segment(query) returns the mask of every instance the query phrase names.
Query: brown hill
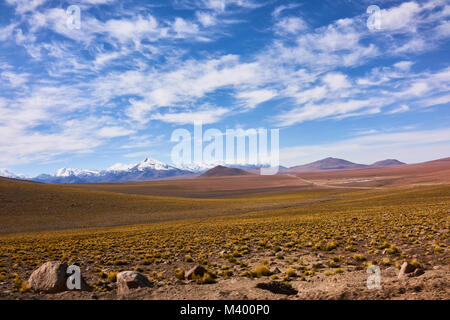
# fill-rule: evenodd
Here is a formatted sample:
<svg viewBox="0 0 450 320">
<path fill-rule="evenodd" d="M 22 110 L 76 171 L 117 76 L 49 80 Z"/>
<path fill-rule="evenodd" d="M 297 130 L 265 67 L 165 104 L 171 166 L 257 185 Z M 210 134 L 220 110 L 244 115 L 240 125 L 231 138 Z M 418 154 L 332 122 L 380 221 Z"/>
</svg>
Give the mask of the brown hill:
<svg viewBox="0 0 450 320">
<path fill-rule="evenodd" d="M 387 160 L 378 161 L 372 164 L 371 167 L 388 167 L 393 166 L 404 165 L 406 164 L 402 162 L 395 159 L 385 159 Z"/>
<path fill-rule="evenodd" d="M 295 173 L 307 172 L 326 171 L 348 170 L 361 169 L 369 167 L 366 165 L 354 163 L 346 160 L 335 158 L 329 157 L 324 159 L 313 162 L 308 164 L 291 167 L 285 171 Z"/>
<path fill-rule="evenodd" d="M 235 168 L 229 168 L 224 166 L 218 165 L 199 176 L 202 177 L 210 177 L 231 176 L 238 176 L 247 175 L 251 175 L 253 174 L 249 172 L 241 169 Z"/>
<path fill-rule="evenodd" d="M 365 169 L 332 171 L 312 172 L 301 173 L 301 178 L 306 181 L 313 181 L 317 185 L 357 187 L 357 186 L 374 187 L 425 185 L 432 184 L 448 184 L 450 181 L 450 157 L 437 160 L 420 163 L 382 167 L 378 167 L 369 166 Z M 300 173 L 295 175 L 300 176 Z"/>
</svg>

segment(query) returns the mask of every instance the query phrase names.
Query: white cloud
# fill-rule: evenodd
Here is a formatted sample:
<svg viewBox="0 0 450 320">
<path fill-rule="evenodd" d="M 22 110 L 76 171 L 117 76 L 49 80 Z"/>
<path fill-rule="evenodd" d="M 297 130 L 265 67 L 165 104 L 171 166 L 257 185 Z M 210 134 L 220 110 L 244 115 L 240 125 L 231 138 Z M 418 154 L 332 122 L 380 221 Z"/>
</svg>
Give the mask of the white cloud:
<svg viewBox="0 0 450 320">
<path fill-rule="evenodd" d="M 276 33 L 281 34 L 289 33 L 290 34 L 297 34 L 298 32 L 306 30 L 308 27 L 305 21 L 299 17 L 286 17 L 277 22 L 274 27 Z"/>
<path fill-rule="evenodd" d="M 0 41 L 3 41 L 8 40 L 11 38 L 12 38 L 14 31 L 17 26 L 17 24 L 13 23 L 1 28 L 0 29 Z"/>
<path fill-rule="evenodd" d="M 131 20 L 123 19 L 115 19 L 109 20 L 104 24 L 103 31 L 107 32 L 111 36 L 117 39 L 122 42 L 131 41 L 137 42 L 144 38 L 150 40 L 154 40 L 165 34 L 166 30 L 159 28 L 157 20 L 152 15 L 148 15 L 145 17 L 139 16 L 136 18 Z"/>
<path fill-rule="evenodd" d="M 18 14 L 22 14 L 27 12 L 32 11 L 46 2 L 48 1 L 46 0 L 5 0 L 8 4 L 16 6 L 16 11 Z"/>
<path fill-rule="evenodd" d="M 351 85 L 347 79 L 347 75 L 340 73 L 328 73 L 324 78 L 323 76 L 322 80 L 331 90 L 336 91 L 334 90 L 344 89 L 350 87 Z"/>
<path fill-rule="evenodd" d="M 110 127 L 103 127 L 98 131 L 98 135 L 101 137 L 111 138 L 125 136 L 126 136 L 131 134 L 135 132 L 133 130 L 129 130 L 125 128 L 117 126 L 114 126 Z"/>
<path fill-rule="evenodd" d="M 421 11 L 421 7 L 417 3 L 413 2 L 405 2 L 398 6 L 390 9 L 382 9 L 380 13 L 381 15 L 381 26 L 382 30 L 397 31 L 401 30 L 405 30 L 409 32 L 414 31 L 418 20 L 416 16 Z"/>
<path fill-rule="evenodd" d="M 214 15 L 207 12 L 199 11 L 197 13 L 196 11 L 196 16 L 199 22 L 205 27 L 209 27 L 217 24 L 218 21 Z"/>
<path fill-rule="evenodd" d="M 325 86 L 316 86 L 311 89 L 297 92 L 298 93 L 292 94 L 296 99 L 297 104 L 303 104 L 307 102 L 310 102 L 319 101 L 326 97 L 326 95 L 328 91 Z"/>
<path fill-rule="evenodd" d="M 450 102 L 450 94 L 445 94 L 447 95 L 437 96 L 439 97 L 434 97 L 420 101 L 419 103 L 421 106 L 428 107 L 432 106 L 445 104 Z"/>
<path fill-rule="evenodd" d="M 303 107 L 295 108 L 287 112 L 276 117 L 278 125 L 283 126 L 288 126 L 306 121 L 330 117 L 342 116 L 345 115 L 347 116 L 353 112 L 369 107 L 374 107 L 381 102 L 372 99 L 366 100 L 355 100 L 341 101 L 325 102 L 321 104 L 308 104 Z M 374 112 L 370 110 L 367 112 L 371 113 Z"/>
<path fill-rule="evenodd" d="M 405 105 L 402 105 L 389 111 L 388 114 L 394 114 L 406 112 L 410 110 L 409 106 Z"/>
<path fill-rule="evenodd" d="M 448 38 L 450 35 L 450 21 L 446 20 L 447 21 L 443 21 L 435 28 L 434 33 L 440 38 Z"/>
<path fill-rule="evenodd" d="M 178 17 L 177 17 L 172 24 L 172 28 L 173 30 L 177 35 L 177 37 L 185 37 L 188 35 L 193 35 L 191 34 L 197 35 L 199 32 L 199 28 L 197 24 L 188 21 L 182 18 Z"/>
<path fill-rule="evenodd" d="M 227 114 L 230 111 L 226 108 L 219 107 L 217 108 L 212 108 L 208 110 L 203 110 L 188 112 L 171 113 L 161 114 L 158 113 L 152 116 L 152 120 L 158 120 L 170 123 L 181 124 L 191 124 L 195 122 L 200 122 L 204 124 L 209 124 L 217 122 L 221 120 L 223 116 Z"/>
<path fill-rule="evenodd" d="M 276 96 L 276 92 L 275 92 L 271 90 L 261 89 L 263 90 L 258 90 L 242 92 L 238 93 L 236 97 L 240 99 L 243 99 L 250 108 L 254 108 L 257 105 L 263 102 L 270 100 Z"/>
<path fill-rule="evenodd" d="M 411 87 L 407 88 L 407 89 L 397 93 L 398 96 L 422 96 L 427 92 L 430 90 L 429 85 L 425 82 L 421 81 L 417 81 L 412 84 Z"/>
<path fill-rule="evenodd" d="M 10 71 L 0 72 L 0 77 L 4 79 L 8 82 L 10 86 L 15 87 L 19 87 L 23 85 L 28 82 L 29 74 L 23 73 L 15 73 Z"/>
<path fill-rule="evenodd" d="M 302 5 L 300 4 L 292 3 L 290 4 L 285 5 L 281 5 L 277 7 L 276 7 L 272 14 L 272 16 L 276 18 L 277 17 L 281 15 L 284 11 L 287 11 L 298 7 Z"/>
<path fill-rule="evenodd" d="M 411 67 L 414 63 L 415 62 L 409 61 L 401 61 L 394 64 L 394 67 L 404 72 L 409 71 Z"/>
</svg>

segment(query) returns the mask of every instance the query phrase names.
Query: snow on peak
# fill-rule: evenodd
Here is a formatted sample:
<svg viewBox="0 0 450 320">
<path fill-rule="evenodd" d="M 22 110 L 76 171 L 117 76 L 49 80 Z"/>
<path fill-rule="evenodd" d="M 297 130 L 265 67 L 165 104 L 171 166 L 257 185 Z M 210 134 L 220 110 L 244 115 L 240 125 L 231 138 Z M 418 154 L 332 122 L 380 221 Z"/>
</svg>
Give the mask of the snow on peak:
<svg viewBox="0 0 450 320">
<path fill-rule="evenodd" d="M 186 170 L 198 173 L 206 171 L 218 165 L 223 164 L 221 163 L 209 163 L 199 162 L 201 163 L 195 162 L 190 163 L 182 164 L 176 167 L 182 170 Z"/>
<path fill-rule="evenodd" d="M 83 175 L 95 175 L 99 174 L 99 172 L 94 170 L 86 170 L 70 168 L 62 168 L 58 170 L 57 171 L 54 175 L 54 176 L 59 177 L 80 176 Z"/>
<path fill-rule="evenodd" d="M 136 165 L 136 168 L 141 171 L 142 170 L 148 169 L 163 170 L 167 170 L 174 169 L 174 168 L 158 160 L 150 158 L 146 158 L 145 160 L 141 162 Z"/>
<path fill-rule="evenodd" d="M 137 164 L 130 164 L 117 163 L 105 170 L 109 172 L 112 171 L 127 171 L 133 168 Z"/>
<path fill-rule="evenodd" d="M 23 179 L 29 178 L 27 176 L 20 174 L 16 174 L 4 168 L 0 168 L 0 176 L 8 178 Z"/>
<path fill-rule="evenodd" d="M 115 164 L 107 169 L 106 171 L 130 171 L 132 170 L 143 171 L 147 169 L 160 170 L 171 170 L 175 169 L 174 167 L 170 166 L 167 164 L 155 159 L 149 157 L 138 163 L 132 164 L 127 164 L 119 163 Z"/>
</svg>

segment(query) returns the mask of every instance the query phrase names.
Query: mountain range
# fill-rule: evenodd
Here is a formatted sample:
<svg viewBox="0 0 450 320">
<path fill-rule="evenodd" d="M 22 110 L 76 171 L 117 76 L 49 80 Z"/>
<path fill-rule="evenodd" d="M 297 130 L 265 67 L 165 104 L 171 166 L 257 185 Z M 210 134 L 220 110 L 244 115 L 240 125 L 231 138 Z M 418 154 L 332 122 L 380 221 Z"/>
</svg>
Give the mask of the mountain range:
<svg viewBox="0 0 450 320">
<path fill-rule="evenodd" d="M 0 176 L 2 177 L 18 179 L 25 179 L 30 178 L 25 175 L 20 174 L 16 174 L 6 169 L 2 168 L 0 168 Z"/>
<path fill-rule="evenodd" d="M 191 171 L 183 170 L 151 158 L 147 158 L 140 163 L 126 165 L 119 163 L 105 170 L 100 171 L 94 170 L 84 170 L 68 168 L 59 169 L 55 174 L 42 174 L 30 180 L 48 183 L 81 183 L 118 182 L 141 181 L 151 180 L 176 176 L 180 176 L 186 174 L 191 174 Z"/>
<path fill-rule="evenodd" d="M 151 158 L 147 158 L 140 162 L 132 164 L 116 164 L 105 170 L 93 170 L 66 168 L 59 169 L 54 174 L 42 174 L 33 178 L 18 174 L 13 173 L 5 169 L 0 169 L 0 176 L 11 178 L 29 180 L 46 183 L 105 183 L 120 182 L 143 181 L 182 176 L 190 174 L 199 174 L 204 173 L 210 170 L 212 175 L 208 174 L 203 176 L 231 175 L 236 174 L 237 170 L 225 170 L 230 168 L 242 170 L 237 174 L 242 174 L 246 170 L 253 172 L 262 167 L 261 165 L 244 165 L 238 164 L 223 166 L 217 166 L 214 164 L 196 164 L 180 167 L 173 166 Z M 279 173 L 293 173 L 323 171 L 349 170 L 375 168 L 403 165 L 404 163 L 394 159 L 388 159 L 376 162 L 370 165 L 358 164 L 346 160 L 328 157 L 324 159 L 307 164 L 287 168 L 280 166 Z"/>
<path fill-rule="evenodd" d="M 406 164 L 394 159 L 388 159 L 376 162 L 370 165 L 361 164 L 355 163 L 345 160 L 336 158 L 329 157 L 324 159 L 313 162 L 308 164 L 291 167 L 283 171 L 291 173 L 313 172 L 320 171 L 329 171 L 350 170 L 365 169 L 385 167 L 395 166 L 400 165 Z"/>
</svg>

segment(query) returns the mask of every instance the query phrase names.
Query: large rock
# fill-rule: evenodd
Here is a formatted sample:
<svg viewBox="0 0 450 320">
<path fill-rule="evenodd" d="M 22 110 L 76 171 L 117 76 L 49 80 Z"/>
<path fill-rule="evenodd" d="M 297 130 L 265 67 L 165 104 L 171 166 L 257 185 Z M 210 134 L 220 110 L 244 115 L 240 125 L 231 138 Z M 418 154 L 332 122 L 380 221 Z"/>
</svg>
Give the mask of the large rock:
<svg viewBox="0 0 450 320">
<path fill-rule="evenodd" d="M 398 276 L 399 279 L 407 277 L 409 273 L 410 273 L 414 272 L 415 268 L 415 267 L 407 262 L 404 262 L 402 265 L 400 270 Z"/>
<path fill-rule="evenodd" d="M 69 276 L 67 272 L 68 265 L 59 261 L 50 261 L 45 263 L 32 273 L 28 281 L 28 283 L 31 289 L 37 292 L 50 293 L 55 293 L 69 290 L 67 286 L 67 280 Z M 82 291 L 91 291 L 92 289 L 85 281 L 80 273 L 80 286 Z"/>
<path fill-rule="evenodd" d="M 65 291 L 67 290 L 66 282 L 67 280 L 67 276 L 66 272 L 68 265 L 64 263 L 57 261 L 51 261 L 45 263 L 32 273 L 28 281 L 30 288 L 35 291 L 47 293 L 53 293 Z"/>
<path fill-rule="evenodd" d="M 130 290 L 134 289 L 147 287 L 151 287 L 152 285 L 146 276 L 138 272 L 132 271 L 124 271 L 117 274 L 116 278 L 118 293 L 121 294 L 128 293 Z"/>
<path fill-rule="evenodd" d="M 402 265 L 399 273 L 398 276 L 399 279 L 403 279 L 409 277 L 416 277 L 421 275 L 425 272 L 422 268 L 416 267 L 412 265 L 407 262 L 404 262 Z"/>
<path fill-rule="evenodd" d="M 185 273 L 185 279 L 187 279 L 192 280 L 193 276 L 198 276 L 202 277 L 207 271 L 203 266 L 199 265 L 197 265 Z"/>
</svg>

